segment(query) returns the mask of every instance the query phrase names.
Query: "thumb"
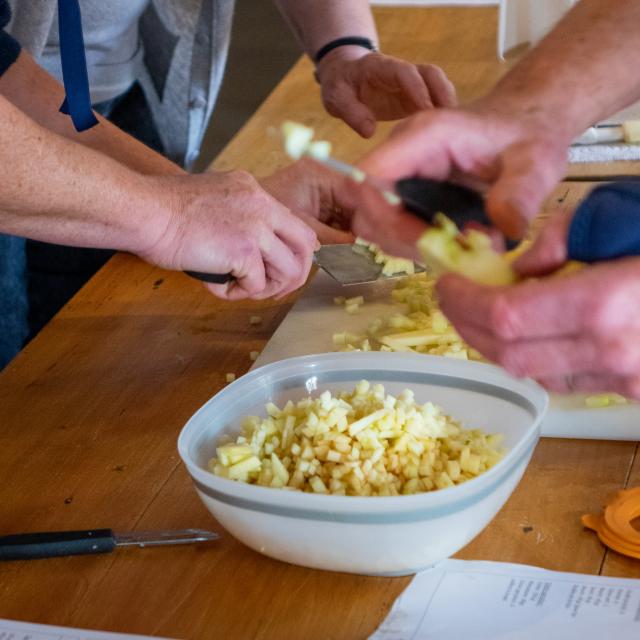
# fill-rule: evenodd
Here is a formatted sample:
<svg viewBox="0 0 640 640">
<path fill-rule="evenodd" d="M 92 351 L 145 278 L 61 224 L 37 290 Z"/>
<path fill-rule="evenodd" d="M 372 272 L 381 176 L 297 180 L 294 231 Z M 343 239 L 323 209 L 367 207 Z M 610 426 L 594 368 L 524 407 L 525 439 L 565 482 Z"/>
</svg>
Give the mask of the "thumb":
<svg viewBox="0 0 640 640">
<path fill-rule="evenodd" d="M 487 210 L 494 223 L 509 237 L 515 239 L 523 237 L 530 221 L 536 216 L 545 199 L 562 177 L 566 160 L 565 149 L 558 149 L 541 143 L 523 142 L 509 146 L 501 156 L 501 168 L 498 178 L 487 194 Z"/>
<path fill-rule="evenodd" d="M 514 269 L 523 276 L 541 276 L 555 271 L 567 262 L 567 242 L 568 230 L 571 216 L 561 212 L 557 212 L 546 222 L 530 249 L 517 258 L 513 264 Z"/>
</svg>

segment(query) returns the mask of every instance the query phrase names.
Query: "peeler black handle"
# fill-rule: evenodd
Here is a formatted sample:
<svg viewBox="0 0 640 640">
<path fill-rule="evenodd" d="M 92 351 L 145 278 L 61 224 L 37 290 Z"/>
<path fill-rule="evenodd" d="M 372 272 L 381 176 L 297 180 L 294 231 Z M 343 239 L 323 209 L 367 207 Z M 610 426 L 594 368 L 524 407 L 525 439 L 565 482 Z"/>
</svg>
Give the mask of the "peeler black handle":
<svg viewBox="0 0 640 640">
<path fill-rule="evenodd" d="M 437 213 L 443 213 L 448 217 L 462 230 L 468 223 L 476 223 L 486 226 L 494 226 L 486 212 L 483 197 L 477 192 L 466 187 L 446 182 L 417 177 L 399 180 L 395 186 L 405 208 L 428 224 L 432 224 Z M 507 249 L 513 249 L 519 242 L 506 238 L 505 243 Z"/>
<path fill-rule="evenodd" d="M 405 208 L 419 217 L 428 224 L 432 224 L 437 213 L 443 213 L 462 229 L 470 222 L 475 222 L 488 226 L 492 224 L 486 212 L 482 196 L 477 192 L 465 187 L 451 183 L 416 177 L 399 180 L 395 186 Z"/>
<path fill-rule="evenodd" d="M 95 530 L 48 532 L 30 533 L 4 536 L 0 536 L 0 561 L 38 559 L 63 556 L 76 555 L 108 553 L 114 550 L 117 546 L 112 529 L 97 529 Z"/>
</svg>

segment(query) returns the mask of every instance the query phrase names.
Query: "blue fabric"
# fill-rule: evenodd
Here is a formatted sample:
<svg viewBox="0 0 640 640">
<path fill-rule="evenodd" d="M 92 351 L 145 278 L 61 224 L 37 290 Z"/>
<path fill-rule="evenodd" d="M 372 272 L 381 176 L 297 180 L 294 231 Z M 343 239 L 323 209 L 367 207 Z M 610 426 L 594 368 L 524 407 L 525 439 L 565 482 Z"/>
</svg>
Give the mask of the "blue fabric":
<svg viewBox="0 0 640 640">
<path fill-rule="evenodd" d="M 23 285 L 26 263 L 24 239 L 12 236 L 0 234 L 0 370 L 18 353 L 27 334 L 27 295 Z M 21 48 L 16 41 L 3 30 L 11 18 L 10 8 L 6 0 L 0 0 L 0 76 L 17 60 Z"/>
<path fill-rule="evenodd" d="M 621 182 L 607 184 L 594 189 L 578 207 L 570 225 L 567 245 L 569 258 L 587 263 L 613 259 L 628 256 L 640 256 L 640 183 Z"/>
<path fill-rule="evenodd" d="M 4 31 L 4 28 L 8 23 L 11 17 L 11 12 L 7 0 L 0 0 L 0 76 L 4 74 L 9 67 L 17 60 L 21 49 L 17 41 Z"/>
<path fill-rule="evenodd" d="M 24 285 L 26 265 L 25 240 L 18 237 L 0 234 L 0 370 L 19 352 L 28 333 L 28 314 L 27 291 Z"/>
<path fill-rule="evenodd" d="M 60 108 L 61 112 L 71 116 L 75 128 L 79 133 L 99 124 L 92 110 L 90 97 L 88 76 L 82 29 L 80 8 L 78 0 L 58 0 L 58 17 L 60 44 L 60 52 L 64 85 L 66 96 L 64 101 Z"/>
</svg>

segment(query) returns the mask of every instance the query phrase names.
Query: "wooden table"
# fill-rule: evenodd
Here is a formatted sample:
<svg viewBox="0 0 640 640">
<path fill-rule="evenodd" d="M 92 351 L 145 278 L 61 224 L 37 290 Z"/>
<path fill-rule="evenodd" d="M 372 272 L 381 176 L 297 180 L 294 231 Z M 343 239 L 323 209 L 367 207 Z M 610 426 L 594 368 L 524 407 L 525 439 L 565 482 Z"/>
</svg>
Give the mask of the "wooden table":
<svg viewBox="0 0 640 640">
<path fill-rule="evenodd" d="M 115 257 L 63 310 L 0 376 L 0 520 L 2 533 L 79 528 L 110 527 L 120 530 L 196 527 L 220 529 L 201 504 L 176 453 L 176 436 L 192 412 L 225 384 L 226 372 L 244 373 L 250 366 L 249 351 L 262 349 L 293 301 L 226 304 L 204 294 L 199 284 L 180 274 L 163 272 L 127 255 Z M 183 638 L 364 638 L 374 630 L 409 580 L 360 577 L 309 570 L 271 560 L 251 551 L 227 535 L 218 543 L 197 547 L 122 550 L 109 556 L 81 557 L 0 565 L 0 617 L 64 625 Z M 593 534 L 581 529 L 579 515 L 597 510 L 614 490 L 640 483 L 640 464 L 635 443 L 547 440 L 540 443 L 522 483 L 496 519 L 458 557 L 528 563 L 552 569 L 640 578 L 640 563 L 604 550 Z M 505 70 L 495 60 L 495 9 L 470 9 L 380 9 L 377 13 L 384 49 L 397 55 L 441 63 L 458 85 L 463 99 L 480 94 Z M 275 142 L 264 134 L 267 127 L 287 117 L 306 121 L 336 143 L 338 156 L 353 160 L 368 146 L 343 125 L 324 115 L 307 61 L 298 64 L 216 162 L 218 168 L 241 167 L 265 174 L 285 161 Z M 584 193 L 586 185 L 562 185 L 553 200 L 567 207 Z M 249 316 L 259 313 L 263 324 L 251 326 Z"/>
</svg>

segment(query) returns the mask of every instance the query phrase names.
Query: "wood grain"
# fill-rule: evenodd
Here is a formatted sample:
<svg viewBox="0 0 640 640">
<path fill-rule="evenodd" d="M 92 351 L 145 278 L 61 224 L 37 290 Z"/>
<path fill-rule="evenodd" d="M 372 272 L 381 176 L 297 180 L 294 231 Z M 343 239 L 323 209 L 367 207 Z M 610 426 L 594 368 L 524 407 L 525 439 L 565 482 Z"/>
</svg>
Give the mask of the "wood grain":
<svg viewBox="0 0 640 640">
<path fill-rule="evenodd" d="M 199 284 L 180 274 L 163 272 L 127 255 L 115 256 L 0 376 L 0 525 L 2 533 L 109 526 L 119 530 L 194 527 L 220 529 L 201 504 L 176 453 L 176 437 L 192 412 L 225 384 L 226 372 L 241 374 L 250 367 L 249 351 L 262 349 L 293 301 L 225 304 L 205 294 Z M 225 535 L 220 542 L 194 547 L 123 550 L 108 556 L 70 558 L 0 565 L 0 617 L 56 624 L 187 638 L 364 638 L 374 630 L 409 580 L 361 577 L 308 570 L 264 558 Z M 597 510 L 611 492 L 629 483 L 640 483 L 640 467 L 634 443 L 542 440 L 520 486 L 492 524 L 461 553 L 459 557 L 524 562 L 554 569 L 640 577 L 639 562 L 607 554 L 594 535 L 581 529 L 579 515 Z M 495 61 L 495 9 L 382 9 L 377 12 L 384 49 L 397 55 L 434 61 L 446 67 L 466 101 L 486 89 L 507 68 Z M 308 62 L 300 62 L 217 160 L 217 168 L 243 167 L 264 175 L 285 162 L 278 144 L 264 133 L 268 127 L 288 117 L 315 125 L 321 135 L 337 141 L 337 155 L 352 161 L 370 146 L 323 112 Z M 573 207 L 589 185 L 568 185 L 559 187 L 548 207 Z M 258 314 L 264 319 L 259 326 L 249 325 L 249 317 Z M 376 140 L 390 127 L 382 126 Z"/>
</svg>

